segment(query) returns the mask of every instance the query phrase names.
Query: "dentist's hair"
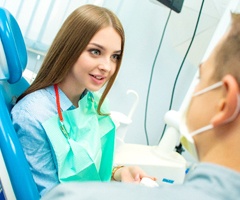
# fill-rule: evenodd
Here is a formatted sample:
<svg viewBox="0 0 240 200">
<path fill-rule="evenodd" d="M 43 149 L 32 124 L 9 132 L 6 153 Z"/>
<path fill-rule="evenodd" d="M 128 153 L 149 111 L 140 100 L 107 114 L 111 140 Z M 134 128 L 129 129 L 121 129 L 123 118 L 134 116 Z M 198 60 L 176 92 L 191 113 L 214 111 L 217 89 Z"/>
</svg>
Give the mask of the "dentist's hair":
<svg viewBox="0 0 240 200">
<path fill-rule="evenodd" d="M 223 38 L 218 45 L 215 52 L 216 52 L 215 56 L 215 64 L 216 68 L 214 73 L 213 78 L 218 81 L 222 79 L 226 74 L 230 74 L 235 77 L 235 78 L 238 82 L 238 83 L 240 87 L 240 14 L 232 13 L 231 14 L 231 20 L 232 20 L 229 28 L 227 32 L 224 36 Z"/>
<path fill-rule="evenodd" d="M 104 100 L 112 86 L 118 73 L 121 64 L 124 47 L 125 39 L 124 30 L 120 21 L 116 15 L 111 11 L 105 8 L 92 5 L 85 5 L 78 8 L 71 13 L 65 21 L 56 36 L 51 45 L 39 71 L 34 81 L 30 86 L 18 99 L 18 101 L 28 94 L 40 89 L 47 87 L 51 85 L 60 83 L 66 77 L 68 73 L 84 50 L 90 41 L 93 36 L 101 29 L 110 26 L 114 28 L 121 38 L 121 55 L 118 61 L 117 66 L 115 72 L 109 80 L 105 87 L 100 100 L 98 108 L 98 113 L 101 114 L 101 106 Z"/>
</svg>

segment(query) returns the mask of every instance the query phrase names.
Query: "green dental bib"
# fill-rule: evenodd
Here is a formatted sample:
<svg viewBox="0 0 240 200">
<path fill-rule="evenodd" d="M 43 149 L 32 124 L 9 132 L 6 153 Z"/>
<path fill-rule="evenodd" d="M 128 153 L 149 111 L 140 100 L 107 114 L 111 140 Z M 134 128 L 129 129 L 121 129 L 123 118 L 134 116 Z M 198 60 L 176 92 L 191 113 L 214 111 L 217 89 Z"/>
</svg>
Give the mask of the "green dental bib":
<svg viewBox="0 0 240 200">
<path fill-rule="evenodd" d="M 115 125 L 109 116 L 100 116 L 97 112 L 97 108 L 99 100 L 99 95 L 89 92 L 78 102 L 79 107 L 73 110 L 63 111 L 62 113 L 64 120 L 64 125 L 69 137 L 66 137 L 60 129 L 61 124 L 58 115 L 54 116 L 42 124 L 50 141 L 56 156 L 58 168 L 58 176 L 60 182 L 79 181 L 109 181 L 111 178 L 114 151 L 115 129 Z M 103 113 L 109 113 L 104 102 L 101 109 Z"/>
</svg>

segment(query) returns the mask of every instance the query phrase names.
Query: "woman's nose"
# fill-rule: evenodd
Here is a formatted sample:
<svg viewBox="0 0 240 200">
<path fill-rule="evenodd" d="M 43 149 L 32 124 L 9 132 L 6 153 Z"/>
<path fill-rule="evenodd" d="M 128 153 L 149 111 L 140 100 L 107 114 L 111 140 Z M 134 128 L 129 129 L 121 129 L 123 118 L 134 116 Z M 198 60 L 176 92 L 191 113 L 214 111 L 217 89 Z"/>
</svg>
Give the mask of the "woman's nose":
<svg viewBox="0 0 240 200">
<path fill-rule="evenodd" d="M 98 67 L 99 67 L 100 70 L 103 70 L 109 72 L 111 70 L 111 66 L 110 62 L 106 61 L 105 62 L 101 62 Z"/>
</svg>

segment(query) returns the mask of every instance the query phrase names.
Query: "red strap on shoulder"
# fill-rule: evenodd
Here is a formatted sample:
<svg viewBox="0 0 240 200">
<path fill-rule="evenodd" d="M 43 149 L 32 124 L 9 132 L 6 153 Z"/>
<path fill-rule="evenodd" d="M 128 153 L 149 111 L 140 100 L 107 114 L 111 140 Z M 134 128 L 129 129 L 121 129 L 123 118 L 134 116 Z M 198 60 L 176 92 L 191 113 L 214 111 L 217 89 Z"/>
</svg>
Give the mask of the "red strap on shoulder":
<svg viewBox="0 0 240 200">
<path fill-rule="evenodd" d="M 56 101 L 57 109 L 60 121 L 63 122 L 63 118 L 60 106 L 60 100 L 58 88 L 57 84 L 54 84 L 54 88 L 56 97 Z"/>
</svg>

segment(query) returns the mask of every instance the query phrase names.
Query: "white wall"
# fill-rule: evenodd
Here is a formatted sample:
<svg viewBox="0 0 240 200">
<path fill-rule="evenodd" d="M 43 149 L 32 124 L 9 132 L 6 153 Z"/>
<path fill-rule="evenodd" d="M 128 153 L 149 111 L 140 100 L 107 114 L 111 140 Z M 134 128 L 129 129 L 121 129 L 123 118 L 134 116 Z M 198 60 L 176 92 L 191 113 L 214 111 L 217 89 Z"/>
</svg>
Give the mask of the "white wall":
<svg viewBox="0 0 240 200">
<path fill-rule="evenodd" d="M 118 77 L 109 95 L 112 110 L 119 111 L 128 114 L 134 100 L 132 95 L 126 96 L 126 90 L 132 89 L 139 93 L 140 100 L 137 109 L 133 116 L 133 123 L 129 126 L 126 138 L 126 142 L 146 144 L 144 125 L 145 118 L 146 98 L 152 65 L 169 12 L 168 8 L 151 3 L 149 0 L 108 0 L 82 1 L 71 0 L 67 1 L 61 0 L 18 0 L 14 1 L 8 0 L 0 0 L 0 6 L 6 7 L 17 19 L 23 32 L 29 51 L 29 60 L 27 68 L 33 70 L 38 70 L 41 64 L 44 55 L 48 47 L 60 26 L 62 22 L 71 11 L 78 6 L 88 3 L 96 3 L 110 9 L 118 15 L 125 29 L 126 35 L 126 46 L 121 69 Z M 199 10 L 202 0 L 185 0 L 183 9 L 180 14 L 173 12 L 171 16 L 159 54 L 157 58 L 151 86 L 148 108 L 146 124 L 150 144 L 157 144 L 161 136 L 164 126 L 163 117 L 169 106 L 174 81 L 189 43 L 194 30 Z M 225 6 L 214 8 L 214 1 L 206 1 L 197 33 L 202 39 L 194 41 L 193 46 L 186 60 L 178 80 L 172 108 L 177 109 L 179 108 L 195 73 L 198 65 L 202 58 L 223 11 Z M 40 60 L 36 60 L 38 54 L 41 54 Z M 211 27 L 210 33 L 205 31 Z"/>
</svg>

